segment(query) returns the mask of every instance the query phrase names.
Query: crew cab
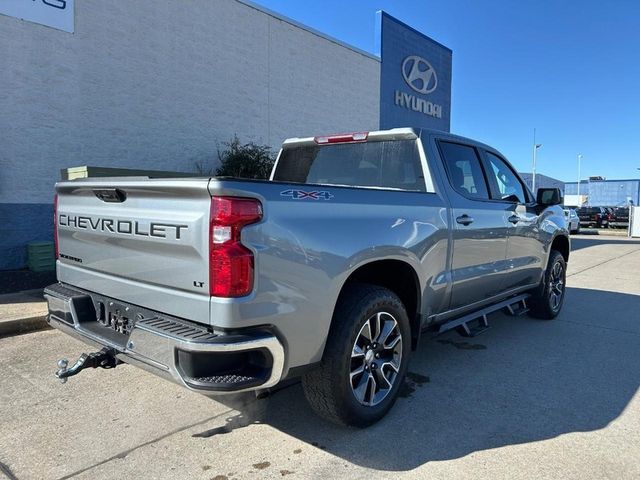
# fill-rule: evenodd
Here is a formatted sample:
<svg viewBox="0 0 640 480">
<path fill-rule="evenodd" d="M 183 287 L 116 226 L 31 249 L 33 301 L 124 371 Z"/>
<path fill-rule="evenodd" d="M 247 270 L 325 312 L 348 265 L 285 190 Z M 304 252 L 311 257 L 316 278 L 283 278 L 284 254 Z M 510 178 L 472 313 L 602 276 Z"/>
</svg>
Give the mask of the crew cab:
<svg viewBox="0 0 640 480">
<path fill-rule="evenodd" d="M 463 335 L 476 335 L 488 327 L 487 314 L 502 308 L 549 320 L 559 315 L 565 296 L 565 273 L 570 250 L 569 235 L 558 189 L 539 189 L 535 198 L 502 154 L 488 145 L 444 132 L 407 128 L 289 139 L 284 142 L 269 180 L 245 180 L 226 178 L 95 178 L 61 182 L 56 185 L 55 226 L 58 283 L 46 288 L 50 325 L 101 349 L 82 356 L 71 366 L 61 359 L 57 375 L 63 381 L 87 367 L 113 368 L 123 362 L 135 365 L 195 391 L 210 395 L 251 390 L 264 391 L 288 379 L 301 377 L 305 395 L 316 412 L 333 422 L 364 427 L 380 419 L 394 404 L 422 332 L 455 329 Z"/>
</svg>

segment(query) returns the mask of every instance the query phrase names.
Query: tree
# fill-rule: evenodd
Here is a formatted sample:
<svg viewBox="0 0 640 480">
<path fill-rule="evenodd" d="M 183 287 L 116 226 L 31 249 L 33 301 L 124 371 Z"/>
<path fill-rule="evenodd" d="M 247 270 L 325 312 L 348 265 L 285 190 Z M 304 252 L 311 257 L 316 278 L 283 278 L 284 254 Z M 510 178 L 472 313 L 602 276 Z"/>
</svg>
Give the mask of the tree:
<svg viewBox="0 0 640 480">
<path fill-rule="evenodd" d="M 268 179 L 275 160 L 275 156 L 272 152 L 270 147 L 266 145 L 258 145 L 252 142 L 243 145 L 235 134 L 233 140 L 229 142 L 225 142 L 226 149 L 222 151 L 218 150 L 218 156 L 220 164 L 216 171 L 216 176 L 226 176 L 239 178 L 258 179 Z"/>
</svg>

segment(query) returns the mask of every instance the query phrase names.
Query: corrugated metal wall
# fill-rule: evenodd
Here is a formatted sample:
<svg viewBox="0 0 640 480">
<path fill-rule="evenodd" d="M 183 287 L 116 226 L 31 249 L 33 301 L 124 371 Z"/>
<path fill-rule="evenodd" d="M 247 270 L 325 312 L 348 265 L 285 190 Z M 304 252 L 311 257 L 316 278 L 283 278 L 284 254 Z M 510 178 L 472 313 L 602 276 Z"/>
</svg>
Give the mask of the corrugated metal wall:
<svg viewBox="0 0 640 480">
<path fill-rule="evenodd" d="M 640 205 L 640 179 L 630 179 L 628 180 L 585 181 L 580 183 L 580 194 L 588 196 L 589 205 L 596 206 L 618 206 L 628 204 L 630 200 L 636 205 Z M 564 195 L 578 195 L 577 182 L 565 184 Z"/>
</svg>

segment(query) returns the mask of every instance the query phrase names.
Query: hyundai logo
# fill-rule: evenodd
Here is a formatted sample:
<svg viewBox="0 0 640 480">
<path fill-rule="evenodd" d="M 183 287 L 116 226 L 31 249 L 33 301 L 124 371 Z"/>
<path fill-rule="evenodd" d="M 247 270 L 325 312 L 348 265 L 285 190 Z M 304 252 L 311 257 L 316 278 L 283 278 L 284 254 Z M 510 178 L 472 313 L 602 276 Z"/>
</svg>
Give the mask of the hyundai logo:
<svg viewBox="0 0 640 480">
<path fill-rule="evenodd" d="M 433 92 L 437 87 L 437 78 L 436 71 L 428 61 L 418 56 L 413 55 L 405 58 L 401 68 L 404 79 L 408 86 L 418 93 L 425 94 Z"/>
</svg>

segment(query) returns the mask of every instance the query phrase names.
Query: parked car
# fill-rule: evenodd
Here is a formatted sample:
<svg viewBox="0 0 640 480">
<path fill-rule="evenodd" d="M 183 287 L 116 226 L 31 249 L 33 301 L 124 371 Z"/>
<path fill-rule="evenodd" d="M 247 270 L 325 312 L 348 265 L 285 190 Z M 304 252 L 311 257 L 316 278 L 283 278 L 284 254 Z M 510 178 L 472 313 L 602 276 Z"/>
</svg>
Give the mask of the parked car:
<svg viewBox="0 0 640 480">
<path fill-rule="evenodd" d="M 564 209 L 564 213 L 567 223 L 567 227 L 571 234 L 576 234 L 580 232 L 580 220 L 575 210 L 576 209 Z"/>
<path fill-rule="evenodd" d="M 393 404 L 403 384 L 411 353 L 424 330 L 444 331 L 454 329 L 469 337 L 487 328 L 487 313 L 505 308 L 545 319 L 555 318 L 562 309 L 570 244 L 559 189 L 539 189 L 535 199 L 515 170 L 497 150 L 472 140 L 438 131 L 402 128 L 385 131 L 286 139 L 268 181 L 221 178 L 92 178 L 57 183 L 54 207 L 58 283 L 46 288 L 50 325 L 102 349 L 80 357 L 72 366 L 61 359 L 57 376 L 63 381 L 87 367 L 113 368 L 121 362 L 131 363 L 197 392 L 211 394 L 268 389 L 287 379 L 302 376 L 303 391 L 315 412 L 336 423 L 365 427 L 382 418 Z"/>
<path fill-rule="evenodd" d="M 575 210 L 578 216 L 582 227 L 586 227 L 605 228 L 608 224 L 608 214 L 604 207 L 582 207 Z"/>
<path fill-rule="evenodd" d="M 629 207 L 615 207 L 610 215 L 609 226 L 613 228 L 629 228 Z"/>
</svg>

